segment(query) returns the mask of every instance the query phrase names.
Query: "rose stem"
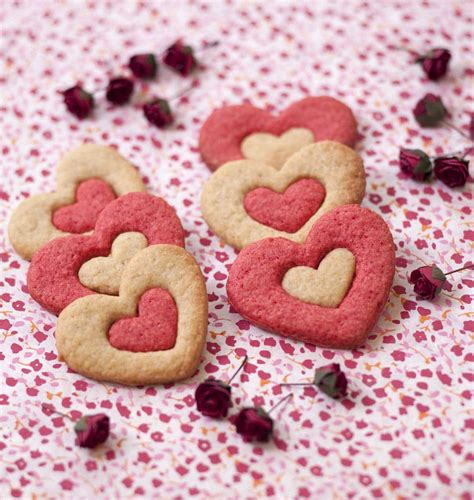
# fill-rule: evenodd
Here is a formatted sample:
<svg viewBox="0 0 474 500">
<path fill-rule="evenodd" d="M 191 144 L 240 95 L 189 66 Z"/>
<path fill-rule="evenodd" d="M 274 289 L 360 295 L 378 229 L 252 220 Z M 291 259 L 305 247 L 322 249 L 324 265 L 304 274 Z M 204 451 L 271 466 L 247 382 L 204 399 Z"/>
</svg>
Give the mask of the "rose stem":
<svg viewBox="0 0 474 500">
<path fill-rule="evenodd" d="M 452 274 L 468 269 L 474 268 L 474 265 L 469 265 L 452 271 L 443 274 L 446 276 Z"/>
<path fill-rule="evenodd" d="M 470 141 L 470 137 L 465 134 L 461 129 L 450 122 L 449 122 L 446 120 L 442 120 L 442 124 L 443 122 L 447 127 L 452 129 L 454 130 L 461 135 L 461 136 Z"/>
<path fill-rule="evenodd" d="M 312 383 L 280 383 L 279 386 L 310 386 L 315 385 Z"/>
<path fill-rule="evenodd" d="M 294 396 L 293 395 L 291 392 L 290 394 L 286 396 L 283 398 L 268 411 L 267 414 L 269 414 L 279 406 L 286 400 Z"/>
<path fill-rule="evenodd" d="M 249 356 L 245 355 L 243 360 L 241 364 L 237 370 L 229 380 L 228 383 L 230 385 L 232 381 L 237 375 L 241 370 L 247 362 L 248 361 L 248 357 Z"/>
<path fill-rule="evenodd" d="M 54 413 L 70 420 L 71 421 L 73 421 L 73 419 L 68 415 L 58 411 L 53 407 L 52 410 L 46 403 L 42 403 L 42 407 L 45 409 L 46 409 L 52 413 Z"/>
<path fill-rule="evenodd" d="M 463 158 L 468 154 L 469 154 L 472 148 L 473 147 L 469 147 L 469 148 L 458 151 L 451 152 L 440 155 L 437 155 L 429 156 L 430 159 L 434 159 L 434 160 L 453 156 L 457 156 L 463 153 L 464 153 L 462 157 Z"/>
<path fill-rule="evenodd" d="M 171 101 L 178 99 L 184 95 L 188 93 L 194 88 L 194 84 L 192 83 L 186 87 L 182 90 L 180 91 L 176 94 L 168 98 L 166 98 L 166 100 Z"/>
<path fill-rule="evenodd" d="M 403 46 L 395 46 L 394 48 L 398 50 L 401 50 L 407 52 L 411 55 L 416 56 L 414 57 L 419 57 L 420 55 L 420 54 L 413 50 L 407 47 Z"/>
</svg>

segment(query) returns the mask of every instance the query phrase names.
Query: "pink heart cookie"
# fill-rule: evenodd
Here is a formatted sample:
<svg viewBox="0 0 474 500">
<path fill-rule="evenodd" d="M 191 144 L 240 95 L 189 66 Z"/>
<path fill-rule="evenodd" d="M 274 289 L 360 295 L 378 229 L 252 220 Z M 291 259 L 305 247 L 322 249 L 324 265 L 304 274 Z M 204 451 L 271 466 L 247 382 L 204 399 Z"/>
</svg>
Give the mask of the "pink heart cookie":
<svg viewBox="0 0 474 500">
<path fill-rule="evenodd" d="M 87 261 L 96 257 L 109 255 L 115 238 L 123 233 L 134 232 L 142 233 L 146 238 L 148 245 L 165 244 L 184 246 L 184 233 L 180 222 L 173 208 L 167 204 L 164 200 L 145 193 L 129 193 L 113 201 L 100 213 L 95 226 L 95 231 L 89 235 L 73 235 L 53 240 L 38 251 L 33 257 L 27 276 L 28 289 L 32 297 L 47 309 L 58 315 L 69 304 L 80 297 L 95 293 L 80 282 L 78 275 L 81 266 Z"/>
<path fill-rule="evenodd" d="M 244 317 L 256 325 L 268 330 L 303 341 L 325 347 L 352 349 L 362 344 L 373 327 L 387 300 L 394 275 L 395 253 L 393 241 L 389 228 L 380 216 L 369 210 L 355 205 L 347 205 L 332 210 L 316 221 L 303 245 L 298 244 L 283 238 L 268 238 L 254 243 L 240 252 L 230 271 L 227 287 L 229 302 Z M 355 275 L 349 290 L 337 308 L 323 307 L 297 299 L 283 289 L 282 282 L 287 271 L 298 266 L 316 268 L 327 254 L 338 247 L 348 249 L 355 257 Z"/>
<path fill-rule="evenodd" d="M 202 158 L 211 170 L 215 170 L 225 163 L 245 158 L 242 149 L 242 144 L 245 139 L 252 134 L 261 132 L 278 136 L 292 129 L 306 129 L 312 136 L 313 142 L 324 140 L 330 140 L 342 143 L 351 147 L 356 143 L 358 137 L 357 130 L 357 123 L 350 108 L 341 102 L 333 98 L 325 96 L 318 97 L 307 97 L 294 103 L 276 117 L 266 111 L 247 104 L 223 107 L 214 111 L 207 119 L 200 132 L 199 147 Z"/>
</svg>

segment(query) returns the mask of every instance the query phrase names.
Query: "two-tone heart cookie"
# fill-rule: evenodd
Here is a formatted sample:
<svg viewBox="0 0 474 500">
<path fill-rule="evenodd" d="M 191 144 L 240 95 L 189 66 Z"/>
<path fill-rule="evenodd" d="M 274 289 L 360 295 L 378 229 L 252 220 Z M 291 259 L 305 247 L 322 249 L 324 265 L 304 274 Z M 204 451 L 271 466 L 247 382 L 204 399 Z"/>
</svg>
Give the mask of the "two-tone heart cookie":
<svg viewBox="0 0 474 500">
<path fill-rule="evenodd" d="M 93 144 L 84 144 L 70 151 L 61 160 L 57 169 L 57 187 L 55 192 L 32 196 L 21 203 L 13 213 L 8 228 L 10 241 L 19 255 L 30 261 L 35 252 L 44 245 L 55 238 L 72 234 L 81 234 L 92 230 L 99 215 L 106 205 L 116 198 L 130 192 L 142 192 L 146 190 L 136 169 L 112 148 Z"/>
<path fill-rule="evenodd" d="M 279 334 L 324 347 L 352 349 L 362 344 L 375 324 L 386 303 L 393 279 L 395 266 L 395 250 L 390 230 L 382 218 L 369 210 L 353 204 L 336 208 L 323 216 L 315 222 L 305 242 L 301 245 L 284 238 L 268 238 L 250 245 L 240 252 L 230 271 L 227 287 L 229 301 L 233 308 L 245 318 L 256 325 Z"/>
<path fill-rule="evenodd" d="M 126 265 L 121 277 L 118 296 L 95 294 L 80 298 L 63 310 L 59 317 L 56 332 L 56 340 L 59 356 L 73 370 L 92 379 L 129 385 L 159 384 L 173 382 L 187 378 L 194 374 L 199 363 L 207 332 L 207 294 L 204 280 L 199 267 L 192 256 L 180 247 L 168 245 L 153 245 L 139 251 Z"/>
<path fill-rule="evenodd" d="M 265 111 L 249 104 L 226 106 L 216 110 L 208 117 L 201 129 L 199 141 L 199 148 L 202 158 L 211 170 L 215 170 L 225 163 L 242 159 L 248 159 L 280 168 L 288 158 L 302 147 L 314 142 L 324 140 L 336 141 L 351 147 L 356 143 L 358 137 L 357 124 L 351 109 L 341 102 L 331 97 L 321 96 L 319 97 L 307 97 L 294 103 L 276 117 Z"/>
<path fill-rule="evenodd" d="M 117 295 L 122 272 L 129 260 L 138 252 L 149 245 L 166 244 L 184 246 L 184 233 L 180 222 L 173 208 L 162 199 L 145 193 L 130 193 L 116 199 L 107 205 L 98 216 L 93 233 L 85 235 L 72 235 L 53 240 L 40 249 L 33 257 L 27 275 L 28 290 L 32 297 L 44 307 L 56 314 L 76 299 L 96 292 Z"/>
<path fill-rule="evenodd" d="M 241 160 L 225 164 L 215 172 L 204 186 L 201 202 L 202 213 L 210 228 L 228 244 L 239 249 L 263 238 L 280 236 L 298 242 L 303 242 L 315 221 L 324 214 L 341 205 L 361 203 L 365 193 L 365 173 L 362 160 L 354 150 L 337 142 L 323 141 L 306 146 L 290 157 L 280 170 L 263 163 L 249 160 Z"/>
</svg>

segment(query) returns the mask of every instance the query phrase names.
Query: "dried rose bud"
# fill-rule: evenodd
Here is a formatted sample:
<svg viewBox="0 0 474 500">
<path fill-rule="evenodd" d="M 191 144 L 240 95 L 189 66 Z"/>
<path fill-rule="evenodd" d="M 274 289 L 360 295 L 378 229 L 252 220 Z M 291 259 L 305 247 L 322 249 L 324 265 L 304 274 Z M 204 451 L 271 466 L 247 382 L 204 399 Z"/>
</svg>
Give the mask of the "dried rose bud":
<svg viewBox="0 0 474 500">
<path fill-rule="evenodd" d="M 469 161 L 456 157 L 441 157 L 434 160 L 434 171 L 436 177 L 448 186 L 452 188 L 464 186 L 469 176 Z"/>
<path fill-rule="evenodd" d="M 260 442 L 268 442 L 272 436 L 273 430 L 273 420 L 263 408 L 258 407 L 256 408 L 243 408 L 237 415 L 233 415 L 230 419 L 232 423 L 236 426 L 236 432 L 241 435 L 245 442 L 251 442 L 255 441 Z"/>
<path fill-rule="evenodd" d="M 442 102 L 441 98 L 433 94 L 429 93 L 424 96 L 416 105 L 413 111 L 416 121 L 423 127 L 430 127 L 435 126 L 441 122 L 445 118 L 447 111 Z"/>
<path fill-rule="evenodd" d="M 423 266 L 413 271 L 410 276 L 409 280 L 414 286 L 414 291 L 418 297 L 427 300 L 431 300 L 445 288 L 447 281 L 446 277 L 439 267 L 432 265 L 434 266 Z"/>
<path fill-rule="evenodd" d="M 227 416 L 228 410 L 232 406 L 231 399 L 231 386 L 218 380 L 208 379 L 198 385 L 195 394 L 195 398 L 198 411 L 204 415 L 213 418 L 219 418 Z"/>
<path fill-rule="evenodd" d="M 412 179 L 420 181 L 425 181 L 430 178 L 432 171 L 432 164 L 428 155 L 422 151 L 417 149 L 407 149 L 401 148 L 399 155 L 399 160 L 400 170 L 405 174 L 411 177 Z"/>
<path fill-rule="evenodd" d="M 316 369 L 313 382 L 319 389 L 332 398 L 344 397 L 347 392 L 347 379 L 344 373 L 340 370 L 340 366 L 336 363 L 333 363 Z"/>
<path fill-rule="evenodd" d="M 195 67 L 196 67 L 197 63 L 193 53 L 193 49 L 189 46 L 183 44 L 181 40 L 178 40 L 166 50 L 163 61 L 169 67 L 183 76 L 188 76 Z"/>
<path fill-rule="evenodd" d="M 155 78 L 157 73 L 158 67 L 155 56 L 150 53 L 146 54 L 142 54 L 136 55 L 130 58 L 128 65 L 134 76 L 138 78 L 145 79 L 150 79 Z"/>
<path fill-rule="evenodd" d="M 447 73 L 449 62 L 451 58 L 451 54 L 449 50 L 442 48 L 435 48 L 422 55 L 417 57 L 416 62 L 421 64 L 424 71 L 429 79 L 435 81 L 441 78 Z"/>
<path fill-rule="evenodd" d="M 109 81 L 106 92 L 106 99 L 110 102 L 119 105 L 127 103 L 129 101 L 134 89 L 134 84 L 132 80 L 124 77 L 117 77 Z"/>
<path fill-rule="evenodd" d="M 156 98 L 144 105 L 143 109 L 146 119 L 152 124 L 160 128 L 166 127 L 173 122 L 174 118 L 171 112 L 170 106 L 166 100 L 160 98 Z"/>
<path fill-rule="evenodd" d="M 77 85 L 68 89 L 63 92 L 63 96 L 64 102 L 69 112 L 74 115 L 79 119 L 83 119 L 87 117 L 93 109 L 94 105 L 94 100 L 93 95 L 87 92 L 81 87 Z"/>
<path fill-rule="evenodd" d="M 106 414 L 100 413 L 95 415 L 85 416 L 79 419 L 76 423 L 74 429 L 76 433 L 76 444 L 81 447 L 89 448 L 93 448 L 106 441 L 109 435 L 109 429 L 110 425 L 109 418 Z"/>
</svg>

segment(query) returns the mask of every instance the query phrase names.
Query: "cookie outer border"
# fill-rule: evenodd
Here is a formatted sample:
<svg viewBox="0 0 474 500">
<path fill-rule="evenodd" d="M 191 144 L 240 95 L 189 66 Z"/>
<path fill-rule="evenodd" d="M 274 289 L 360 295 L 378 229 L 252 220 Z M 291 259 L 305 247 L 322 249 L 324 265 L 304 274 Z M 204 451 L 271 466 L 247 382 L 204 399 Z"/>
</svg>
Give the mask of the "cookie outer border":
<svg viewBox="0 0 474 500">
<path fill-rule="evenodd" d="M 196 261 L 185 249 L 171 245 L 153 245 L 141 251 L 130 260 L 123 273 L 118 297 L 98 294 L 86 296 L 75 301 L 62 311 L 58 319 L 56 331 L 56 343 L 60 359 L 64 360 L 72 370 L 95 380 L 131 385 L 163 384 L 177 381 L 191 377 L 197 369 L 207 335 L 208 319 L 208 302 L 204 278 Z M 143 293 L 154 287 L 160 287 L 169 291 L 175 301 L 178 311 L 178 320 L 176 344 L 173 348 L 165 351 L 137 353 L 115 349 L 109 342 L 107 334 L 111 325 L 119 319 L 135 315 L 138 301 Z"/>
<path fill-rule="evenodd" d="M 57 181 L 56 191 L 32 196 L 21 202 L 13 212 L 8 228 L 9 239 L 16 252 L 24 259 L 30 260 L 38 249 L 53 239 L 72 234 L 58 229 L 53 225 L 52 216 L 55 210 L 63 206 L 69 205 L 74 202 L 76 189 L 80 182 L 93 178 L 98 178 L 107 182 L 113 189 L 117 197 L 121 196 L 130 192 L 145 192 L 146 189 L 137 170 L 112 147 L 93 144 L 83 144 L 66 153 L 58 164 L 56 175 Z"/>
<path fill-rule="evenodd" d="M 225 164 L 214 173 L 204 186 L 201 199 L 201 207 L 204 218 L 215 234 L 236 249 L 241 249 L 250 244 L 267 237 L 283 237 L 296 242 L 303 243 L 316 220 L 327 212 L 341 205 L 360 204 L 365 194 L 365 172 L 362 160 L 353 149 L 333 141 L 323 141 L 305 146 L 290 157 L 281 169 L 277 170 L 265 164 L 248 160 L 241 160 Z M 280 231 L 264 225 L 251 218 L 244 208 L 245 195 L 250 191 L 259 187 L 266 187 L 278 192 L 283 192 L 289 185 L 303 178 L 312 178 L 321 183 L 326 191 L 325 199 L 316 213 L 295 233 Z"/>
</svg>

